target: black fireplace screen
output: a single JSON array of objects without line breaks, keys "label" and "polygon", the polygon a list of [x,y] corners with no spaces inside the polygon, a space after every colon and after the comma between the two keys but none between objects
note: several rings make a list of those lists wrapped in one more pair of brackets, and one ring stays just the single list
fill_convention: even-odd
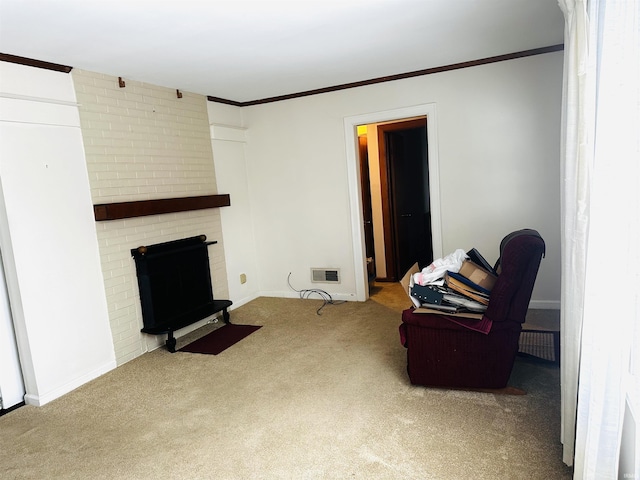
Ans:
[{"label": "black fireplace screen", "polygon": [[232,303],[227,300],[214,300],[212,286],[207,246],[218,242],[207,242],[205,234],[199,236],[132,249],[131,254],[135,260],[144,326],[141,330],[146,333],[155,334],[169,333],[170,340],[174,331],[196,322],[223,310],[225,315],[225,321],[228,321],[227,307]]}]

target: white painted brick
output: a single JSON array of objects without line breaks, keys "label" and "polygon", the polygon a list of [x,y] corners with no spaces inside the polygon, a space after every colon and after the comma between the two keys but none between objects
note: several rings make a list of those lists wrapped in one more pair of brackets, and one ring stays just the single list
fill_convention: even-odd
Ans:
[{"label": "white painted brick", "polygon": [[[112,106],[118,106],[118,99],[107,95],[105,89],[105,94],[103,95],[98,95],[96,99],[97,103],[97,104],[102,105],[102,104]],[[95,86],[99,86],[101,85],[97,85]]]},{"label": "white painted brick", "polygon": [[130,87],[134,93],[137,93],[143,96],[151,97],[148,99],[143,99],[144,102],[149,102],[147,101],[151,100],[157,96],[158,95],[154,95],[154,93],[152,89],[147,87],[143,87],[141,83],[131,82],[130,83]]},{"label": "white painted brick", "polygon": [[[107,89],[94,86],[93,84],[85,84],[82,89],[83,97],[85,100],[89,96],[97,97],[100,96],[107,96]],[[90,106],[85,107],[90,110],[92,108],[96,108],[98,104],[94,104]],[[74,80],[75,83],[75,77]]]},{"label": "white painted brick", "polygon": [[112,325],[112,335],[120,337],[124,334],[129,334],[130,337],[131,335],[131,329],[129,325],[127,324],[121,324],[117,325]]},{"label": "white painted brick", "polygon": [[130,284],[131,280],[129,277],[131,270],[128,266],[124,266],[122,262],[109,262],[113,264],[109,271],[111,278],[116,279],[123,279],[122,284]]},{"label": "white painted brick", "polygon": [[[206,97],[183,91],[183,99],[177,99],[175,90],[124,79],[127,87],[119,89],[117,77],[74,69],[72,73],[80,106],[81,127],[84,140],[92,198],[95,204],[216,193],[216,182],[211,146]],[[164,341],[140,333],[142,321],[135,267],[130,250],[137,247],[204,233],[211,240],[221,241],[220,215],[217,209],[194,211],[96,223],[106,293],[118,365],[123,364]],[[225,298],[228,294],[223,247],[221,243],[210,249],[214,297]]]},{"label": "white painted brick", "polygon": [[130,89],[125,88],[124,90],[123,88],[123,97],[127,100],[136,102],[140,102],[142,104],[147,105],[147,104],[144,100],[143,95]]},{"label": "white painted brick", "polygon": [[93,85],[97,87],[101,87],[110,90],[118,86],[118,80],[114,76],[113,80],[107,80],[106,76],[99,75],[101,76],[94,76],[93,79]]},{"label": "white painted brick", "polygon": [[107,278],[105,274],[104,282],[105,288],[109,289],[110,293],[115,293],[117,287],[122,285],[125,284],[125,279],[122,277],[112,277],[110,272],[107,272],[109,276]]},{"label": "white painted brick", "polygon": [[132,330],[132,325],[129,319],[130,311],[129,307],[120,309],[116,309],[114,304],[112,304],[114,308],[110,309],[109,315],[110,317],[112,328],[118,327],[120,332],[128,330]]},{"label": "white painted brick", "polygon": [[133,338],[130,344],[124,344],[123,346],[122,357],[117,359],[117,363],[119,366],[132,360],[144,353],[143,347],[142,343],[139,338]]},{"label": "white painted brick", "polygon": [[122,310],[127,312],[127,317],[121,317],[120,321],[120,325],[126,325],[130,330],[135,331],[139,330],[141,325],[136,325],[136,328],[133,328],[133,323],[127,320],[131,312],[131,308],[134,302],[139,300],[135,298],[126,297],[123,292],[122,294],[112,296],[110,300],[114,303],[117,310]]},{"label": "white painted brick", "polygon": [[[134,126],[133,124],[116,122],[116,123],[109,124],[109,125],[106,130],[108,131],[117,132],[131,132]],[[96,132],[91,132],[92,136],[98,133],[97,130]],[[83,136],[85,135],[83,130]],[[98,132],[102,134],[102,131]],[[82,115],[81,113],[81,117],[82,119]]]}]

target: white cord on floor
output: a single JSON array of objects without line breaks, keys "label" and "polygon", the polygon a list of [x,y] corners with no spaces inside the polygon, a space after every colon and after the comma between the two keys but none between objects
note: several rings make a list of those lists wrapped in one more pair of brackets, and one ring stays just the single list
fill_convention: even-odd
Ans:
[{"label": "white cord on floor", "polygon": [[287,279],[287,283],[292,290],[299,293],[299,297],[302,299],[308,299],[311,295],[316,294],[320,296],[323,300],[323,304],[316,312],[317,315],[321,315],[321,312],[324,307],[329,304],[334,305],[338,305],[346,301],[335,301],[328,292],[320,289],[309,289],[297,290],[291,285],[290,280],[291,272],[289,272]]}]

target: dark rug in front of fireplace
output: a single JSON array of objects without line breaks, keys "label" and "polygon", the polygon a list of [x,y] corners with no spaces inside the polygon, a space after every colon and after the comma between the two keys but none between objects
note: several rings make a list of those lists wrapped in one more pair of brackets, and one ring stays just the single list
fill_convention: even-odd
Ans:
[{"label": "dark rug in front of fireplace", "polygon": [[262,326],[229,324],[226,324],[221,327],[179,349],[179,351],[184,352],[207,354],[217,355],[257,330]]}]

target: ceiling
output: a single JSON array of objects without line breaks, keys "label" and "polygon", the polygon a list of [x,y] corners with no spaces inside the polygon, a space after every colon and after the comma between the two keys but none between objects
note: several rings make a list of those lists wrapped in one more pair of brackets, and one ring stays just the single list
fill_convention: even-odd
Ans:
[{"label": "ceiling", "polygon": [[563,43],[564,19],[556,0],[185,0],[0,0],[0,53],[21,56],[239,102],[246,102],[437,67]]}]

